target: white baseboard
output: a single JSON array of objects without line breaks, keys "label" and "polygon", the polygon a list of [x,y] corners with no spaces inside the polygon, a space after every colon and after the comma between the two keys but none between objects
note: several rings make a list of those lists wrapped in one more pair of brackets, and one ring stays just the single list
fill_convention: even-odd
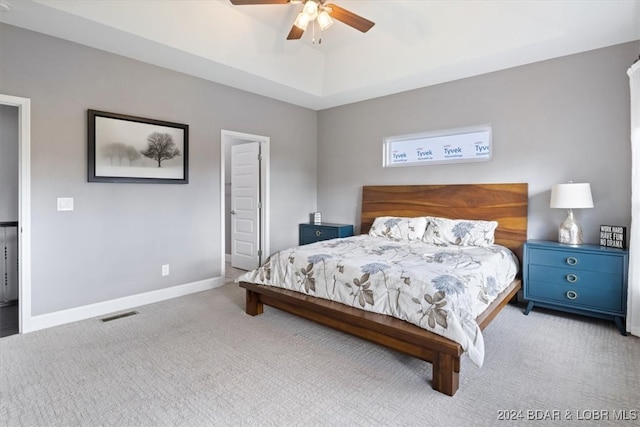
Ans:
[{"label": "white baseboard", "polygon": [[225,254],[225,263],[231,263],[231,254]]},{"label": "white baseboard", "polygon": [[22,333],[30,332],[77,321],[125,310],[190,294],[215,288],[224,285],[224,280],[221,276],[200,281],[134,295],[88,305],[35,316],[33,316],[26,322],[23,328]]}]

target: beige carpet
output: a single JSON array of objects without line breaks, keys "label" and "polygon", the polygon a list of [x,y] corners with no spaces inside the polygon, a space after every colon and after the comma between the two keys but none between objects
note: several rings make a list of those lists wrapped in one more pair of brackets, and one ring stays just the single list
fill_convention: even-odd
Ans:
[{"label": "beige carpet", "polygon": [[[597,411],[606,411],[611,420],[592,421],[591,425],[617,425],[613,418],[622,414],[640,417],[640,338],[620,336],[613,323],[536,309],[527,317],[521,313],[522,307],[509,305],[485,331],[486,359],[482,369],[463,358],[460,389],[454,397],[443,396],[430,388],[431,368],[428,364],[267,307],[263,316],[252,317],[244,314],[244,292],[232,283],[221,288],[138,308],[140,314],[106,323],[91,319],[24,335],[16,335],[0,339],[0,423],[9,426],[104,426],[318,425],[491,426],[507,423],[497,419],[506,409],[524,417],[513,424],[557,425],[568,416],[587,418]],[[560,411],[560,421],[539,422],[530,411]],[[626,425],[638,425],[638,421],[626,421]]]}]

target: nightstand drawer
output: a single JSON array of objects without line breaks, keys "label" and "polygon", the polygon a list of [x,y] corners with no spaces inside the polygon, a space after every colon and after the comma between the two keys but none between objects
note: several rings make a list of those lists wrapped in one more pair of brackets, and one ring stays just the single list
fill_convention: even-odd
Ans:
[{"label": "nightstand drawer", "polygon": [[595,271],[579,270],[564,267],[560,268],[541,265],[528,265],[528,276],[529,280],[537,282],[544,282],[549,284],[566,285],[582,289],[592,289],[602,291],[619,291],[623,278],[621,274],[614,274]]},{"label": "nightstand drawer", "polygon": [[578,251],[565,250],[561,251],[535,248],[531,248],[529,252],[529,264],[534,265],[542,265],[554,267],[563,267],[575,269],[604,272],[605,273],[618,273],[622,271],[624,260],[619,256],[608,256],[599,254],[585,253]]},{"label": "nightstand drawer", "polygon": [[300,238],[306,241],[310,241],[325,240],[331,239],[339,237],[338,229],[336,228],[325,227],[317,226],[311,227],[303,227],[300,231]]},{"label": "nightstand drawer", "polygon": [[353,236],[353,225],[343,224],[321,223],[323,224],[299,224],[299,244],[302,245],[313,243],[320,241],[338,238]]},{"label": "nightstand drawer", "polygon": [[594,309],[619,313],[624,311],[622,305],[623,299],[620,292],[612,292],[608,291],[574,287],[567,285],[557,285],[546,283],[530,281],[528,291],[529,295],[539,301],[560,304],[564,306],[574,306],[575,308]]}]

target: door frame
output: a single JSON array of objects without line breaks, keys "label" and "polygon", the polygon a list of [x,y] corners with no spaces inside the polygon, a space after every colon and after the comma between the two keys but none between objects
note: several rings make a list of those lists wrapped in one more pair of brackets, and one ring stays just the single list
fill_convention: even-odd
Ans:
[{"label": "door frame", "polygon": [[9,95],[0,94],[0,104],[17,107],[19,124],[18,139],[18,155],[19,159],[18,180],[18,219],[19,223],[18,242],[19,249],[18,254],[18,289],[19,333],[24,333],[32,330],[31,321],[31,201],[31,182],[30,177],[31,161],[30,157],[31,139],[31,99]]},{"label": "door frame", "polygon": [[226,262],[226,221],[227,209],[225,201],[225,180],[226,156],[230,154],[230,150],[225,150],[226,144],[242,143],[247,141],[260,143],[262,157],[261,162],[260,191],[262,206],[260,217],[260,246],[259,248],[262,252],[261,260],[265,260],[270,254],[270,215],[269,217],[270,205],[270,137],[222,129],[221,130],[220,187],[220,195],[221,245],[221,276],[225,278]]}]

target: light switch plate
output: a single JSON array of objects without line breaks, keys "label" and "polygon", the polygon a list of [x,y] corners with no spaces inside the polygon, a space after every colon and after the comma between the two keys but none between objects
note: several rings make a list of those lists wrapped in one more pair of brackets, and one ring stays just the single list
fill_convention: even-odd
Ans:
[{"label": "light switch plate", "polygon": [[70,197],[61,197],[57,198],[57,210],[60,211],[73,211],[74,209],[74,199]]}]

